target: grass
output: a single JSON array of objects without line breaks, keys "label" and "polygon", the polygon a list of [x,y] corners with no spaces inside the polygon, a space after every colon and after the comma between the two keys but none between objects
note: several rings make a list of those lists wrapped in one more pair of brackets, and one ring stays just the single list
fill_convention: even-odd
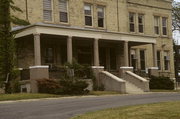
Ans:
[{"label": "grass", "polygon": [[25,93],[18,93],[16,94],[0,94],[0,101],[4,101],[15,100],[19,100],[30,99],[34,99],[47,98],[51,98],[60,97],[60,95],[45,94],[39,94]]},{"label": "grass", "polygon": [[94,95],[98,96],[103,95],[115,95],[120,94],[120,92],[106,91],[90,91],[89,95]]},{"label": "grass", "polygon": [[95,112],[87,113],[83,115],[72,118],[70,119],[180,119],[180,102],[168,102],[164,103],[150,104],[134,106],[120,107],[122,108],[109,109]]},{"label": "grass", "polygon": [[149,91],[154,92],[180,92],[180,90],[166,90],[156,89],[152,89]]},{"label": "grass", "polygon": [[[67,97],[71,95],[61,95],[45,94],[41,94],[25,93],[18,93],[16,94],[0,94],[0,101],[4,101],[17,100],[33,99],[48,98],[53,98],[64,97],[66,96]],[[103,91],[92,91],[87,95],[94,95],[98,96],[105,95],[110,95],[121,94],[117,92]],[[75,96],[74,94],[73,96]]]}]

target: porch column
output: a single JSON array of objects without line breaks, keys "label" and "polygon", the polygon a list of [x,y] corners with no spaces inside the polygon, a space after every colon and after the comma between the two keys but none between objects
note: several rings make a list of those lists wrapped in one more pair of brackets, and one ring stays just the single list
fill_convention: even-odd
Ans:
[{"label": "porch column", "polygon": [[128,41],[125,41],[124,44],[124,65],[127,67],[129,67],[129,52]]},{"label": "porch column", "polygon": [[152,44],[153,56],[153,66],[156,67],[157,67],[157,46],[154,42],[154,44]]},{"label": "porch column", "polygon": [[35,66],[40,66],[41,64],[41,49],[40,38],[40,34],[33,34],[34,36],[34,56],[35,62]]},{"label": "porch column", "polygon": [[94,66],[99,66],[99,44],[98,43],[99,39],[94,39]]},{"label": "porch column", "polygon": [[68,36],[67,41],[67,61],[70,63],[72,63],[72,56],[73,58],[72,53],[72,36]]}]

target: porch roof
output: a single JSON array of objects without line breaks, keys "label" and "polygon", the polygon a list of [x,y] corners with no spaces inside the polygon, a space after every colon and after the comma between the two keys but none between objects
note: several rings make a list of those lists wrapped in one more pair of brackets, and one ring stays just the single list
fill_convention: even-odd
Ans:
[{"label": "porch roof", "polygon": [[135,42],[146,43],[156,43],[156,37],[147,35],[139,35],[127,33],[115,32],[110,32],[106,30],[99,30],[87,28],[83,28],[75,27],[65,26],[54,24],[47,24],[41,23],[37,23],[35,24],[23,27],[18,27],[13,29],[12,31],[18,31],[18,32],[15,37],[15,38],[19,38],[25,36],[33,34],[46,34],[53,35],[70,36],[75,37],[92,38],[108,40],[125,41]]}]

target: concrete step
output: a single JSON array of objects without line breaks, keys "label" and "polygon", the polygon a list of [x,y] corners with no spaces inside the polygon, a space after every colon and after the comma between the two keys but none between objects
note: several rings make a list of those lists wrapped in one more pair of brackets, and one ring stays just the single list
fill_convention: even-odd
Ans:
[{"label": "concrete step", "polygon": [[126,82],[126,92],[130,94],[139,94],[144,93],[144,91],[133,84],[127,81]]}]

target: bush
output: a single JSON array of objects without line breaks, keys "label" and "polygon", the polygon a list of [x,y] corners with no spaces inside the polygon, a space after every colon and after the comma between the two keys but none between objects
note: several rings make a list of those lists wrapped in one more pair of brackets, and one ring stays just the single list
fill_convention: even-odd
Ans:
[{"label": "bush", "polygon": [[61,89],[61,87],[57,81],[50,79],[38,79],[37,81],[38,89],[39,93],[46,93],[53,94],[57,94],[57,91],[60,87]]},{"label": "bush", "polygon": [[78,95],[87,94],[89,92],[86,88],[88,87],[88,83],[84,82],[86,81],[79,80],[75,78],[68,78],[60,80],[60,86],[61,86],[63,87],[59,90],[59,94],[65,94],[74,95]]},{"label": "bush", "polygon": [[20,86],[19,79],[14,79],[16,80],[12,80],[10,83],[10,87],[11,93],[20,93]]},{"label": "bush", "polygon": [[173,90],[174,88],[174,83],[170,78],[166,77],[158,77],[152,76],[150,80],[149,86],[150,84],[150,89],[160,89]]}]

